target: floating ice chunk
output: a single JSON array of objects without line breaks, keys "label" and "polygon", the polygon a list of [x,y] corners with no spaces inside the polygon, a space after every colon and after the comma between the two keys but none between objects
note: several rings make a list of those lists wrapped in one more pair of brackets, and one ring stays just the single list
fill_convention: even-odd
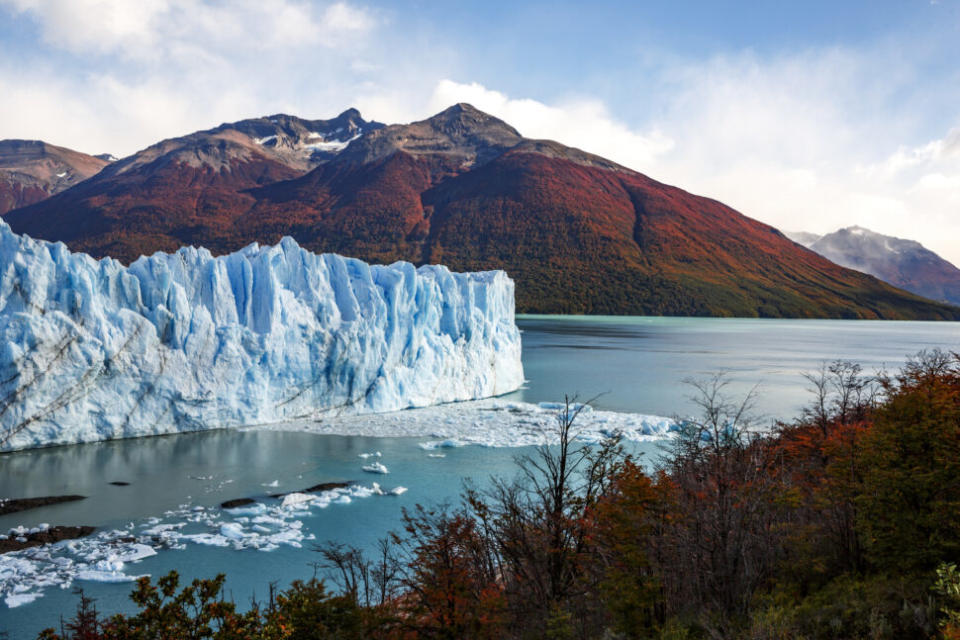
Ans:
[{"label": "floating ice chunk", "polygon": [[233,516],[256,516],[265,513],[267,509],[266,505],[260,503],[256,503],[251,505],[229,509],[225,509],[225,512]]},{"label": "floating ice chunk", "polygon": [[78,572],[75,577],[76,580],[87,581],[92,581],[108,583],[134,582],[143,576],[137,575],[127,575],[121,571],[113,570],[100,570],[92,569],[90,570],[83,570]]},{"label": "floating ice chunk", "polygon": [[188,541],[198,544],[213,546],[224,547],[229,546],[229,541],[225,536],[221,535],[205,533],[199,533],[197,534],[185,534],[181,536],[182,539]]},{"label": "floating ice chunk", "polygon": [[156,555],[156,551],[151,547],[145,544],[132,543],[122,552],[116,558],[122,563],[139,561],[139,560]]},{"label": "floating ice chunk", "polygon": [[279,486],[279,481],[275,479],[271,482],[267,483],[261,483],[261,486],[274,488]]},{"label": "floating ice chunk", "polygon": [[408,491],[408,488],[403,486],[398,486],[388,491],[389,495],[398,496],[402,495]]},{"label": "floating ice chunk", "polygon": [[39,592],[27,592],[25,593],[20,593],[7,595],[4,600],[6,604],[9,608],[15,608],[32,602],[43,595]]},{"label": "floating ice chunk", "polygon": [[237,540],[242,540],[246,535],[243,530],[242,526],[238,523],[225,523],[220,526],[220,534],[226,538]]},{"label": "floating ice chunk", "polygon": [[384,474],[389,473],[388,468],[383,464],[379,462],[374,462],[370,464],[362,466],[362,470],[369,473]]},{"label": "floating ice chunk", "polygon": [[309,494],[297,492],[297,493],[286,494],[283,499],[281,505],[283,508],[287,508],[312,502],[316,500],[316,496]]}]

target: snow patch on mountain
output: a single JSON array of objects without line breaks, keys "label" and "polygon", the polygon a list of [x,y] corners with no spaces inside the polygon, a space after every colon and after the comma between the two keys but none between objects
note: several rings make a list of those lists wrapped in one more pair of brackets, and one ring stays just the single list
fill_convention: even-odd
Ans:
[{"label": "snow patch on mountain", "polygon": [[415,267],[407,262],[378,267],[333,254],[313,255],[288,237],[275,246],[254,245],[215,259],[206,249],[184,248],[175,253],[142,257],[127,268],[118,262],[70,252],[63,243],[48,243],[17,235],[0,223],[0,452],[49,445],[267,423],[298,418],[388,411],[499,395],[518,388],[523,382],[519,332],[514,322],[514,283],[501,271],[459,274],[440,266]]}]

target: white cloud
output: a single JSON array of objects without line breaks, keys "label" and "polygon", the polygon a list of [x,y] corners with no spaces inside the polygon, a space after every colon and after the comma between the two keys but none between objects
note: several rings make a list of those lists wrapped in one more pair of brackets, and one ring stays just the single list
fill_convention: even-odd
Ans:
[{"label": "white cloud", "polygon": [[155,60],[173,56],[186,46],[226,55],[246,50],[258,51],[291,49],[308,46],[343,47],[374,28],[376,21],[370,12],[339,1],[319,9],[310,3],[293,0],[236,0],[226,3],[183,0],[0,0],[2,4],[37,21],[47,44],[79,54],[119,54]]},{"label": "white cloud", "polygon": [[351,105],[348,101],[380,66],[366,72],[357,70],[352,63],[370,54],[381,20],[375,12],[342,1],[322,4],[290,0],[200,0],[0,0],[0,15],[6,10],[37,23],[42,42],[23,65],[16,43],[0,43],[0,137],[40,138],[82,150],[125,155],[163,138],[238,119],[282,111],[310,117],[328,117]]},{"label": "white cloud", "polygon": [[960,219],[956,215],[958,200],[951,188],[960,177],[960,135],[956,129],[933,141],[911,146],[901,143],[916,136],[919,107],[898,97],[915,89],[910,67],[877,51],[820,50],[800,53],[778,59],[762,60],[748,53],[733,58],[723,57],[673,70],[675,89],[658,126],[677,142],[673,151],[645,169],[656,177],[718,199],[748,215],[787,230],[827,232],[856,223],[887,234],[915,239],[960,265]]},{"label": "white cloud", "polygon": [[445,79],[437,84],[429,101],[429,110],[435,113],[457,102],[466,102],[509,123],[527,137],[553,139],[632,167],[644,167],[673,147],[673,141],[657,129],[644,132],[636,132],[614,119],[603,102],[593,99],[578,99],[555,105],[548,105],[532,99],[512,99],[500,92],[488,89],[477,83],[464,84]]}]

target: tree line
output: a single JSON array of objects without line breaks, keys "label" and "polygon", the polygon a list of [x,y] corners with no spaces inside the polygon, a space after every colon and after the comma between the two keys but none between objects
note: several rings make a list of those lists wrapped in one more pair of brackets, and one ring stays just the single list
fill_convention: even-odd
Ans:
[{"label": "tree line", "polygon": [[684,421],[655,466],[629,456],[617,437],[592,446],[575,438],[581,405],[569,401],[556,422],[559,443],[518,458],[516,478],[495,478],[482,488],[466,487],[457,503],[405,510],[402,529],[383,540],[374,554],[332,542],[317,547],[325,579],[299,581],[243,612],[223,596],[223,576],[182,586],[174,572],[155,582],[142,578],[132,596],[140,612],[102,619],[93,602],[82,596],[75,617],[39,635],[45,640],[158,639],[412,639],[429,638],[678,639],[960,638],[960,355],[931,350],[917,355],[895,374],[866,375],[856,363],[833,362],[808,377],[814,392],[812,402],[796,419],[762,431],[751,427],[751,395],[731,402],[723,375],[692,384],[701,416]]}]

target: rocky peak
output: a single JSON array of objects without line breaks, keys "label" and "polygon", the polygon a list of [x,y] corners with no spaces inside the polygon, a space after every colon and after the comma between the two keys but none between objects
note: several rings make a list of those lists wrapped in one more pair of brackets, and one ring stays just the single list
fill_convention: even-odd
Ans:
[{"label": "rocky peak", "polygon": [[501,120],[483,112],[468,104],[459,103],[425,120],[403,125],[391,125],[365,136],[343,154],[343,160],[355,163],[369,163],[389,156],[399,150],[414,156],[430,155],[439,157],[453,164],[466,168],[485,163],[519,144],[523,139],[515,129]]}]

